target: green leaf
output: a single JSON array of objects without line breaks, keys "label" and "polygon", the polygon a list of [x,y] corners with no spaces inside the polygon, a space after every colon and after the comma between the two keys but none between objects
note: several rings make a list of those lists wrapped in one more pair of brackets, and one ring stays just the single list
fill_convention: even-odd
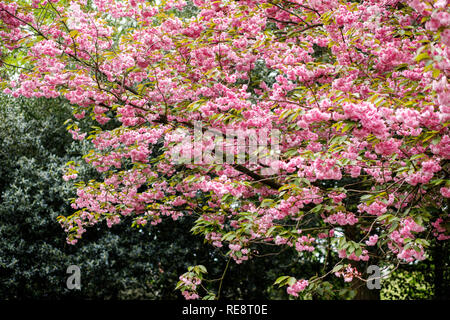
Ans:
[{"label": "green leaf", "polygon": [[436,136],[436,137],[432,139],[431,143],[434,145],[437,145],[441,140],[442,136]]},{"label": "green leaf", "polygon": [[430,58],[427,52],[423,52],[421,53],[415,57],[416,62],[419,62],[425,59]]},{"label": "green leaf", "polygon": [[237,235],[233,232],[231,231],[229,232],[222,237],[222,241],[229,241],[233,240],[236,236]]},{"label": "green leaf", "polygon": [[277,278],[275,282],[274,281],[274,285],[279,284],[281,285],[279,286],[283,285],[284,282],[289,278],[291,277],[289,276],[282,276],[278,278]]},{"label": "green leaf", "polygon": [[270,207],[274,202],[274,200],[272,199],[264,199],[261,203],[261,205],[259,205],[263,208],[266,207]]},{"label": "green leaf", "polygon": [[292,277],[290,277],[287,282],[290,286],[294,285],[296,282],[297,281],[296,278]]},{"label": "green leaf", "polygon": [[347,251],[349,253],[347,254],[351,254],[356,251],[354,250],[356,249],[353,243],[350,243],[350,244]]},{"label": "green leaf", "polygon": [[340,265],[337,265],[333,268],[331,272],[334,273],[340,271],[343,267],[344,269],[344,265],[338,264]]},{"label": "green leaf", "polygon": [[70,31],[69,35],[73,38],[77,37],[79,33],[79,31],[77,30],[74,30]]},{"label": "green leaf", "polygon": [[440,74],[440,70],[438,69],[434,69],[432,74],[434,79],[435,77],[436,79],[438,78]]},{"label": "green leaf", "polygon": [[198,265],[199,268],[202,273],[207,273],[207,271],[206,267],[202,265]]},{"label": "green leaf", "polygon": [[175,289],[175,290],[179,289],[183,286],[184,282],[183,281],[179,281],[176,286]]},{"label": "green leaf", "polygon": [[278,226],[272,226],[272,227],[268,229],[265,235],[267,236],[265,237],[269,237],[277,227]]}]

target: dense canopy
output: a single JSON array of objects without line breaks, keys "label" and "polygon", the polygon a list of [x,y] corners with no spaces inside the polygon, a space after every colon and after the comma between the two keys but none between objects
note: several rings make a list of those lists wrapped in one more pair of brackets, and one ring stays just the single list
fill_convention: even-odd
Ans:
[{"label": "dense canopy", "polygon": [[[192,230],[239,264],[260,255],[256,247],[264,243],[279,251],[292,246],[304,260],[319,256],[324,267],[321,274],[308,279],[297,279],[296,275],[282,275],[277,281],[292,297],[325,288],[324,282],[330,275],[344,278],[344,282],[366,281],[365,269],[368,265],[395,266],[428,259],[430,241],[444,242],[449,239],[450,160],[450,98],[448,78],[450,62],[450,16],[447,0],[371,0],[351,1],[281,0],[201,1],[88,0],[15,1],[0,1],[0,62],[5,69],[0,80],[4,93],[17,97],[63,97],[73,105],[74,118],[66,123],[75,140],[89,139],[93,146],[83,159],[99,171],[100,179],[78,180],[77,163],[69,163],[63,179],[76,181],[77,197],[71,201],[76,213],[58,218],[72,245],[93,225],[103,222],[109,227],[130,216],[134,226],[157,228],[161,220],[191,215],[196,217]],[[214,298],[216,291],[204,285],[207,294],[200,293],[207,270],[200,264],[181,276],[179,286],[186,298]],[[87,116],[98,122],[88,133],[80,129]],[[327,257],[335,252],[339,262],[330,264]]]}]

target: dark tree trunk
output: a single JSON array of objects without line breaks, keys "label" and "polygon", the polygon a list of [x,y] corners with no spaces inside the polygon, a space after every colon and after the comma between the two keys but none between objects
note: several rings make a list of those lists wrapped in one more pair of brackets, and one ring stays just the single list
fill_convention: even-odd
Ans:
[{"label": "dark tree trunk", "polygon": [[351,285],[352,289],[356,291],[356,295],[354,299],[357,300],[380,300],[380,290],[374,289],[369,289],[364,281],[360,280],[361,279],[354,278]]},{"label": "dark tree trunk", "polygon": [[[353,298],[356,300],[380,300],[380,289],[369,289],[366,282],[355,277],[351,283],[351,289],[356,291],[356,296]],[[354,268],[355,266],[360,273],[361,271],[361,277],[364,279],[368,278],[366,273],[365,275],[368,265],[367,263],[360,263],[352,260],[351,264]]]},{"label": "dark tree trunk", "polygon": [[444,267],[443,255],[442,244],[438,241],[436,241],[436,245],[434,246],[432,256],[433,254],[434,270],[434,291],[433,300],[442,300],[444,297],[444,270],[443,265]]},{"label": "dark tree trunk", "polygon": [[[366,282],[354,277],[351,283],[351,289],[356,291],[356,296],[353,298],[356,300],[380,300],[380,289],[369,289]],[[349,261],[353,268],[354,266],[360,272],[363,279],[366,279],[368,275],[366,273],[369,263],[361,261],[360,262],[354,261]],[[346,236],[351,240],[355,241],[359,241],[360,234],[358,230],[353,226],[347,226],[346,231]],[[378,262],[372,258],[370,261],[370,264],[375,264]]]}]

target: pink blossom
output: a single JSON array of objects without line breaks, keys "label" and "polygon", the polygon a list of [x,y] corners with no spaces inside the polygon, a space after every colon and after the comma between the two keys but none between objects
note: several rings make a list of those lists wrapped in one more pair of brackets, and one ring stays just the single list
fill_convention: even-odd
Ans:
[{"label": "pink blossom", "polygon": [[193,300],[198,299],[200,298],[198,294],[194,293],[192,293],[186,290],[182,292],[182,294],[186,300]]},{"label": "pink blossom", "polygon": [[450,235],[445,235],[447,229],[440,225],[444,220],[442,218],[438,218],[436,221],[431,223],[435,230],[434,229],[433,235],[440,241],[442,241],[450,239]]},{"label": "pink blossom", "polygon": [[450,187],[441,187],[440,189],[440,193],[443,194],[441,195],[447,198],[450,198]]},{"label": "pink blossom", "polygon": [[349,265],[344,269],[339,270],[341,271],[335,272],[335,276],[337,277],[341,277],[343,278],[345,282],[350,282],[352,281],[354,277],[360,277],[361,274],[360,273],[356,268],[357,267],[351,267],[353,266]]},{"label": "pink blossom", "polygon": [[304,290],[309,284],[308,280],[300,279],[302,280],[298,280],[292,285],[288,286],[287,291],[288,294],[294,296],[294,297],[298,297],[298,293]]},{"label": "pink blossom", "polygon": [[237,244],[229,244],[229,248],[233,251],[239,251],[241,249],[241,245]]},{"label": "pink blossom", "polygon": [[378,235],[372,235],[374,236],[370,236],[368,241],[367,239],[365,243],[369,246],[373,246],[377,243],[378,239]]},{"label": "pink blossom", "polygon": [[324,218],[324,222],[327,222],[331,224],[348,225],[353,225],[358,222],[358,220],[353,213],[347,213],[339,212],[328,216],[325,220]]}]

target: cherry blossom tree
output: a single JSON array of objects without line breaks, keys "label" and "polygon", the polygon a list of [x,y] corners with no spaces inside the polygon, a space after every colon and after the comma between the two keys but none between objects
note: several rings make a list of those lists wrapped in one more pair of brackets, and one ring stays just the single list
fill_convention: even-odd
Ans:
[{"label": "cherry blossom tree", "polygon": [[[0,5],[0,59],[4,71],[0,82],[4,93],[19,97],[63,97],[73,105],[74,118],[66,124],[75,139],[90,139],[93,148],[83,159],[104,175],[102,180],[77,181],[77,164],[71,163],[63,179],[74,179],[79,191],[71,203],[76,213],[58,220],[68,233],[67,242],[75,244],[89,226],[105,222],[109,227],[120,222],[125,215],[134,217],[133,227],[155,226],[164,219],[177,219],[184,215],[194,215],[198,218],[191,229],[238,263],[257,257],[256,243],[278,248],[293,247],[301,257],[323,256],[324,272],[310,279],[297,279],[295,275],[280,275],[275,284],[286,287],[289,295],[302,297],[328,286],[327,278],[338,276],[356,288],[366,285],[365,265],[391,266],[425,260],[430,242],[449,240],[450,156],[450,99],[448,77],[450,62],[450,16],[447,0],[372,0],[350,1],[325,0],[157,1],[133,0],[19,0],[1,0]],[[179,286],[186,298],[220,298],[220,289],[203,285],[207,270],[202,266],[192,266],[180,279]],[[100,124],[89,132],[81,132],[79,124],[87,116]],[[330,265],[326,257],[335,252],[340,262]]]}]

